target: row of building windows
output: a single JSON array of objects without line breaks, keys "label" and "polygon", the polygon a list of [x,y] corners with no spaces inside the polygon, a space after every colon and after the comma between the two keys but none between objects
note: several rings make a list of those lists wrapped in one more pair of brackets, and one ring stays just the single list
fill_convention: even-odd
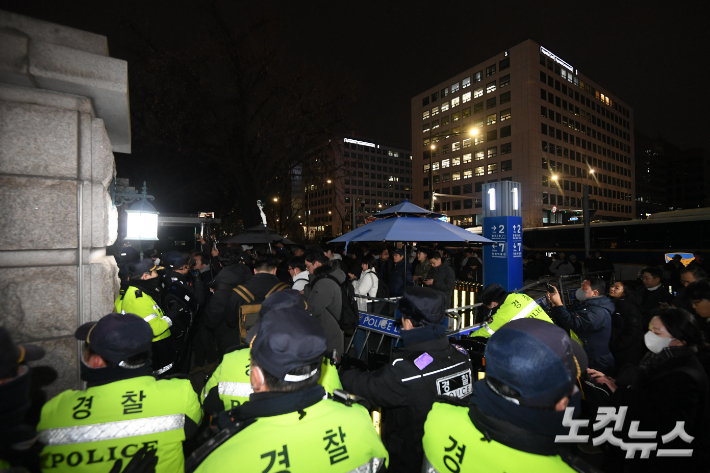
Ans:
[{"label": "row of building windows", "polygon": [[379,154],[388,156],[396,158],[400,157],[407,158],[411,158],[407,153],[380,148],[371,147],[353,143],[344,142],[343,144],[344,148],[349,149],[363,151],[368,152],[372,154]]},{"label": "row of building windows", "polygon": [[[422,119],[425,120],[447,111],[452,110],[462,104],[468,103],[472,100],[484,96],[484,87],[482,86],[472,91],[466,92],[459,96],[452,98],[451,100],[429,109],[422,111]],[[485,85],[485,94],[490,94],[499,89],[502,89],[510,85],[510,75],[502,77],[498,85],[495,80]]]},{"label": "row of building windows", "polygon": [[[498,163],[490,163],[486,165],[473,168],[468,168],[461,171],[456,171],[452,173],[444,173],[433,175],[432,180],[433,184],[437,184],[441,182],[446,182],[472,178],[474,176],[480,176],[497,173],[499,169],[502,172],[512,171],[512,160],[500,161],[500,169]],[[423,177],[423,186],[429,186],[429,177]]]},{"label": "row of building windows", "polygon": [[[344,161],[344,167],[348,167],[371,170],[373,171],[377,170],[378,171],[389,172],[394,174],[405,175],[411,175],[411,169],[403,169],[384,166],[354,161]],[[378,179],[390,180],[388,176],[384,175],[385,176]],[[346,173],[347,176],[350,173]]]},{"label": "row of building windows", "polygon": [[[425,139],[424,143],[425,154],[432,153],[433,158],[441,154],[445,154],[467,148],[473,145],[479,145],[485,142],[496,141],[499,137],[503,139],[511,136],[513,128],[509,125],[498,129],[490,130],[484,133],[482,132],[478,135],[472,138],[466,138],[462,140],[440,146],[432,145],[438,143],[440,139],[448,139],[455,135],[449,134],[447,129],[446,133],[441,132],[429,138]],[[431,145],[435,146],[432,149]]]},{"label": "row of building windows", "polygon": [[[541,124],[541,133],[544,135],[549,135],[550,138],[555,138],[588,151],[607,156],[625,164],[630,165],[630,159],[626,156],[607,149],[590,141],[576,137],[572,134],[550,126],[549,127],[545,124]],[[549,150],[550,154],[555,152],[555,148],[553,143],[550,143],[551,147]]]},{"label": "row of building windows", "polygon": [[[449,87],[446,87],[439,92],[432,93],[431,96],[427,96],[422,99],[422,106],[427,106],[430,102],[430,98],[432,103],[440,99],[443,99],[449,95],[457,92],[461,89],[469,88],[474,83],[481,82],[483,79],[483,71],[479,71],[471,76],[466,77],[461,80],[454,83]],[[502,71],[510,67],[510,58],[507,57],[498,63],[498,70]],[[485,69],[485,77],[490,77],[496,74],[496,64],[492,64]],[[503,85],[506,80],[509,82],[509,75],[500,79],[500,88],[504,87],[509,84]],[[495,85],[493,85],[493,90],[495,90]],[[487,85],[487,89],[490,85],[490,84]]]},{"label": "row of building windows", "polygon": [[[630,170],[594,157],[585,155],[566,148],[542,141],[542,150],[546,152],[577,161],[587,165],[588,169],[595,168],[601,168],[604,170],[628,177],[632,176]],[[623,187],[630,188],[630,182],[618,179],[625,184],[615,184]],[[547,158],[542,157],[543,169],[547,169]],[[601,179],[606,174],[596,173],[597,179]],[[616,178],[610,177],[610,181],[616,182]],[[558,168],[563,164],[558,162]],[[551,159],[550,163],[555,163]]]},{"label": "row of building windows", "polygon": [[[477,162],[486,158],[495,158],[498,154],[498,146],[494,146],[483,150],[476,151],[475,153],[467,153],[460,156],[435,161],[431,163],[432,171],[437,171],[445,168],[458,166],[462,164],[466,164],[471,163],[473,157]],[[505,143],[500,146],[500,154],[505,155],[512,152],[512,143]],[[429,172],[430,163],[424,163],[423,168],[424,172]]]},{"label": "row of building windows", "polygon": [[387,164],[392,164],[396,166],[411,167],[411,160],[409,159],[402,160],[393,158],[383,158],[379,156],[374,156],[364,155],[360,153],[354,153],[344,152],[343,155],[346,158],[356,159],[360,160],[380,163]]},{"label": "row of building windows", "polygon": [[598,113],[603,114],[606,118],[627,129],[630,130],[630,122],[607,109],[591,102],[587,103],[589,100],[583,97],[580,98],[579,93],[571,88],[569,88],[564,84],[560,84],[560,81],[555,79],[551,76],[544,73],[544,71],[540,71],[540,81],[546,84],[550,87],[570,97],[574,98],[583,105],[587,105],[589,108],[593,108]]},{"label": "row of building windows", "polygon": [[613,108],[623,114],[625,117],[630,118],[630,113],[626,108],[616,103],[610,98],[599,91],[589,84],[586,84],[570,71],[560,67],[560,65],[554,62],[549,58],[540,53],[540,64],[547,67],[549,70],[553,70],[565,80],[575,86],[580,88],[604,104]]},{"label": "row of building windows", "polygon": [[[494,113],[476,120],[471,123],[474,128],[479,128],[485,125],[491,125],[495,124],[498,118],[498,113]],[[440,128],[440,126],[449,124],[449,115],[442,117],[441,121],[437,119],[432,121],[431,124],[428,122],[423,124],[423,133]],[[437,131],[438,135],[443,137],[442,134],[447,138],[450,136],[458,136],[461,132],[461,126],[451,128],[451,133],[447,130]],[[511,118],[511,109],[509,108],[501,111],[499,120],[502,122]]]},{"label": "row of building windows", "polygon": [[377,191],[367,189],[363,189],[349,188],[346,187],[344,190],[345,194],[350,195],[362,195],[371,196],[401,198],[406,198],[411,199],[411,194],[399,192]]},{"label": "row of building windows", "polygon": [[[630,146],[612,137],[602,133],[596,133],[596,137],[597,139],[626,152],[630,152]],[[548,92],[544,89],[541,88],[541,99],[566,110],[568,110],[569,105],[567,105],[565,100],[561,100],[560,97]],[[593,122],[593,116],[590,114],[581,115],[583,111],[578,109],[578,107],[573,107],[575,115],[579,114],[589,122]],[[591,137],[593,129],[587,125],[586,130],[586,134]],[[611,125],[607,123],[607,128],[611,129]],[[600,126],[600,121],[597,121],[597,125]]]}]

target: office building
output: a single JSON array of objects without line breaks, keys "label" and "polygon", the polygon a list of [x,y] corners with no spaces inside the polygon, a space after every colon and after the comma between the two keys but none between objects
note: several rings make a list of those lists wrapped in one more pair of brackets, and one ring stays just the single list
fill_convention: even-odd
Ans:
[{"label": "office building", "polygon": [[582,208],[582,183],[590,184],[591,207],[597,210],[594,219],[611,220],[631,219],[635,214],[633,111],[629,105],[549,50],[531,40],[526,40],[426,90],[412,99],[413,198],[416,204],[428,207],[430,203],[430,187],[435,194],[434,209],[445,213],[451,222],[466,227],[480,224],[482,183],[506,180],[521,181],[524,227],[583,222],[577,214]]},{"label": "office building", "polygon": [[306,231],[309,239],[319,239],[324,236],[338,236],[353,229],[353,210],[356,227],[365,224],[372,215],[383,209],[399,203],[404,199],[412,200],[412,172],[411,151],[373,140],[351,137],[344,137],[332,141],[333,162],[323,166],[318,173],[304,178],[306,191],[305,198]]}]

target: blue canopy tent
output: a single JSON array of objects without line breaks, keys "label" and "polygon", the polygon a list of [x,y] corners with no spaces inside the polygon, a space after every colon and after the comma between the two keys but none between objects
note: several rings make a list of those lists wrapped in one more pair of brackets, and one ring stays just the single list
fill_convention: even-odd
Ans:
[{"label": "blue canopy tent", "polygon": [[493,244],[493,241],[439,219],[442,215],[417,206],[404,199],[402,203],[373,215],[379,219],[330,241],[332,243],[345,243],[346,255],[349,242],[357,242],[400,241],[405,243],[404,276],[405,286],[406,288],[406,273],[407,261],[406,242],[448,242]]}]

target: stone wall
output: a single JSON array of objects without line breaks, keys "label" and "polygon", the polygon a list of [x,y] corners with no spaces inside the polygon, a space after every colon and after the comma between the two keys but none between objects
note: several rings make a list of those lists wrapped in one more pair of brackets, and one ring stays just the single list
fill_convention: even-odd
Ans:
[{"label": "stone wall", "polygon": [[[116,211],[107,190],[115,174],[114,151],[130,152],[130,123],[128,109],[127,63],[109,58],[106,37],[0,11],[0,324],[7,326],[17,341],[35,343],[45,347],[48,355],[35,365],[49,397],[63,390],[80,388],[78,353],[80,348],[73,335],[77,326],[111,312],[119,287],[116,264],[113,257],[106,256],[105,248],[116,240]],[[80,275],[83,282],[83,301],[79,301]],[[80,269],[78,247],[82,246]]]}]

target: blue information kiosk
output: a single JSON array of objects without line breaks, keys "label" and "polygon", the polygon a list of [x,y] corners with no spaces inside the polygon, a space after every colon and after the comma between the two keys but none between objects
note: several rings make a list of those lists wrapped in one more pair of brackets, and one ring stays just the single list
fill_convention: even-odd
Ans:
[{"label": "blue information kiosk", "polygon": [[493,241],[494,245],[483,245],[484,287],[492,283],[500,284],[509,292],[522,288],[523,284],[522,251],[521,183],[516,182],[504,181],[484,184],[482,188],[483,201],[482,205],[483,215],[483,236]]}]

